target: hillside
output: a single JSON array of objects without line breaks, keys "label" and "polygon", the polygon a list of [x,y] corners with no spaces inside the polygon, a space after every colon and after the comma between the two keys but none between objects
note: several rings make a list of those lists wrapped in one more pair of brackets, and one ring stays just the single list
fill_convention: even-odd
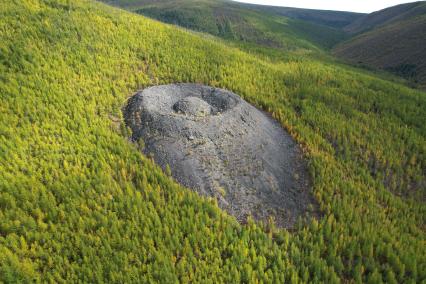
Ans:
[{"label": "hillside", "polygon": [[391,7],[369,14],[363,16],[354,21],[345,27],[344,30],[352,34],[356,34],[368,31],[386,25],[395,23],[400,21],[409,20],[417,16],[426,14],[426,1],[420,1],[411,3],[403,4]]},{"label": "hillside", "polygon": [[426,38],[425,34],[426,28],[426,2],[419,2],[421,3],[408,4],[387,9],[368,16],[362,25],[354,31],[368,30],[377,25],[377,27],[367,32],[365,32],[341,44],[334,48],[333,53],[339,57],[347,61],[355,64],[372,68],[378,68],[393,73],[410,81],[413,85],[422,88],[426,88]]},{"label": "hillside", "polygon": [[[204,32],[230,40],[230,39],[288,51],[303,49],[313,50],[329,48],[346,38],[346,34],[335,26],[346,24],[351,20],[356,19],[358,14],[334,12],[327,12],[311,10],[283,8],[275,9],[268,7],[244,4],[230,1],[216,0],[185,0],[163,1],[139,0],[126,1],[116,0],[106,2],[164,22],[181,26],[192,30]],[[336,23],[326,22],[326,18],[335,19]]]},{"label": "hillside", "polygon": [[365,14],[360,13],[337,11],[320,10],[310,9],[306,9],[287,7],[272,6],[262,5],[246,4],[240,3],[244,7],[249,7],[255,10],[260,11],[264,11],[275,14],[294,19],[302,20],[310,23],[317,24],[339,29],[347,26],[363,17]]},{"label": "hillside", "polygon": [[[84,0],[5,0],[0,12],[0,282],[11,283],[49,282],[166,283],[285,283],[343,283],[360,282],[419,283],[426,278],[425,218],[426,116],[426,98],[423,93],[326,60],[307,57],[271,60],[243,51],[234,44],[165,24],[94,1]],[[317,219],[301,218],[291,231],[275,228],[274,222],[256,223],[249,219],[244,225],[218,208],[216,200],[203,198],[176,183],[128,140],[131,134],[124,122],[122,110],[128,98],[138,90],[149,86],[176,82],[200,83],[233,91],[258,108],[268,112],[286,129],[303,149],[312,181],[312,192],[322,212]]]},{"label": "hillside", "polygon": [[[251,9],[257,11],[266,12],[269,14],[275,14],[316,24],[328,26],[334,28],[342,28],[350,24],[365,15],[361,13],[334,11],[306,9],[287,7],[280,7],[260,5],[224,0],[211,0],[206,2],[213,2],[236,6],[244,10],[247,9]],[[182,3],[178,0],[170,1],[172,0],[103,0],[103,2],[133,10],[148,5],[157,5],[160,3],[174,2],[175,3]]]}]

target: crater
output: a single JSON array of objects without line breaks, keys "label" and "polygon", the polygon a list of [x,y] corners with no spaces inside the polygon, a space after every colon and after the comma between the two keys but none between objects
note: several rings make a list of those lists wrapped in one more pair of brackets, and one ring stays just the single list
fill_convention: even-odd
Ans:
[{"label": "crater", "polygon": [[132,138],[135,142],[142,138],[145,144],[144,153],[152,155],[156,163],[164,169],[169,165],[173,178],[178,182],[202,195],[217,199],[218,205],[244,223],[250,215],[256,220],[267,221],[271,216],[275,221],[276,225],[280,227],[292,228],[297,218],[315,211],[316,206],[310,191],[310,179],[301,150],[289,134],[274,120],[267,114],[255,108],[230,91],[197,84],[173,84],[147,88],[138,92],[129,100],[124,112],[126,123],[132,130]]}]

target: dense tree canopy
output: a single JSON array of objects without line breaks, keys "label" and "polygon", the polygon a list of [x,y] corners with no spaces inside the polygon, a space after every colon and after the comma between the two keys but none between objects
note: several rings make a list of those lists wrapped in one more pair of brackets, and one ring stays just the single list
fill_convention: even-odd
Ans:
[{"label": "dense tree canopy", "polygon": [[[426,94],[335,63],[328,59],[314,59],[296,55],[290,59],[273,60],[244,52],[223,42],[197,35],[92,1],[82,0],[5,0],[0,6],[0,281],[9,282],[142,282],[155,281],[163,283],[194,281],[212,283],[326,282],[415,283],[426,279],[426,263],[424,223],[425,210]],[[241,225],[217,207],[215,200],[202,198],[175,183],[129,141],[128,130],[123,123],[121,108],[132,93],[146,86],[173,82],[198,82],[232,90],[253,104],[271,113],[304,148],[313,182],[313,192],[322,212],[319,219],[303,219],[292,232],[274,227],[273,223]]]}]

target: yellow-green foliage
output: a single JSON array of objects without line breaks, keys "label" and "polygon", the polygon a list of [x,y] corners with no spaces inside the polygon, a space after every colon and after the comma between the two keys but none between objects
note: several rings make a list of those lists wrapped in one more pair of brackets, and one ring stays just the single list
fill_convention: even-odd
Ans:
[{"label": "yellow-green foliage", "polygon": [[[426,278],[424,219],[426,123],[426,94],[329,63],[309,60],[271,63],[211,40],[94,2],[83,0],[7,0],[1,3],[0,22],[0,282],[77,282],[139,282],[155,281],[166,283],[195,281],[211,283],[260,282],[269,283],[322,281],[326,283],[352,281],[420,282]],[[128,130],[118,122],[122,117],[120,109],[133,92],[146,86],[172,82],[198,82],[230,89],[254,104],[272,113],[305,149],[313,179],[313,192],[322,210],[319,220],[301,222],[293,233],[275,229],[272,223],[240,225],[234,219],[218,209],[215,201],[203,199],[176,184],[127,140]]]}]

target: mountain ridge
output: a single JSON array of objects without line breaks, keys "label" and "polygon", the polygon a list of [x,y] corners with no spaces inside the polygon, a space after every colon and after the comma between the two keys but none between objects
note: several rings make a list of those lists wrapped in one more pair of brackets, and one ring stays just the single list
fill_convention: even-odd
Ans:
[{"label": "mountain ridge", "polygon": [[[123,1],[117,0],[106,2],[164,22],[177,25],[194,30],[205,32],[228,39],[234,39],[251,43],[270,46],[287,50],[301,47],[309,49],[322,48],[328,49],[340,41],[345,40],[345,34],[339,27],[344,26],[361,15],[355,13],[326,11],[279,7],[262,6],[230,1],[217,0],[213,1],[199,0],[178,0],[170,1],[166,0],[160,1],[145,0]],[[334,24],[326,20],[335,17],[340,24]]]},{"label": "mountain ridge", "polygon": [[352,34],[358,34],[384,25],[393,23],[399,21],[405,20],[416,16],[421,15],[426,13],[426,1],[411,2],[413,3],[402,4],[390,7],[371,13],[359,18],[359,19],[344,27],[344,30]]},{"label": "mountain ridge", "polygon": [[353,64],[373,68],[384,70],[402,77],[406,79],[415,87],[426,88],[426,9],[426,1],[418,2],[400,5],[376,12],[367,16],[360,22],[348,27],[349,32],[356,33],[354,37],[337,45],[333,50],[333,54]]},{"label": "mountain ridge", "polygon": [[350,24],[365,15],[365,13],[352,12],[346,11],[323,10],[304,8],[285,7],[279,6],[261,5],[238,2],[245,7],[250,7],[256,10],[267,11],[275,14],[292,18],[302,20],[335,28],[342,28]]}]

